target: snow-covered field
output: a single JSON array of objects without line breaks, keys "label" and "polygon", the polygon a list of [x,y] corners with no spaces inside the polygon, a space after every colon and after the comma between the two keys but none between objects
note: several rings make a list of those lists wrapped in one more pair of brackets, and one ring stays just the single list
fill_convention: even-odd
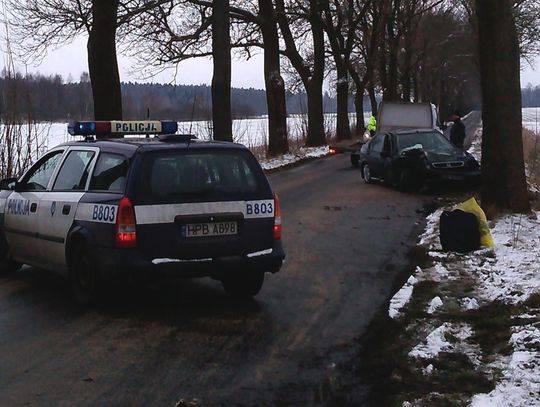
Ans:
[{"label": "snow-covered field", "polygon": [[[409,351],[409,358],[436,359],[441,352],[460,353],[467,356],[477,371],[498,377],[495,389],[487,394],[478,394],[472,397],[470,406],[477,407],[498,406],[503,407],[540,406],[540,310],[533,305],[527,305],[526,300],[540,293],[540,212],[535,212],[530,215],[505,215],[490,223],[491,233],[495,244],[494,248],[486,248],[467,254],[448,253],[443,251],[439,241],[439,219],[444,207],[428,216],[425,230],[418,244],[426,249],[433,263],[432,267],[425,269],[418,268],[390,302],[389,315],[393,318],[400,318],[406,310],[407,303],[413,294],[414,285],[421,281],[432,281],[448,285],[453,283],[458,287],[472,284],[472,289],[465,294],[458,288],[458,293],[437,296],[426,304],[426,313],[434,316],[427,324],[428,335]],[[509,357],[499,354],[485,355],[473,339],[474,329],[470,325],[451,321],[445,321],[442,312],[457,305],[465,312],[492,304],[493,300],[521,311],[512,316],[511,336],[509,342],[511,349]],[[403,406],[421,406],[424,400],[404,401]],[[423,371],[427,377],[434,372],[431,362]],[[481,145],[477,141],[471,149],[477,150]],[[449,337],[454,338],[454,343],[447,342]]]},{"label": "snow-covered field", "polygon": [[540,108],[524,108],[522,111],[522,117],[523,127],[535,132],[536,133],[540,133]]}]

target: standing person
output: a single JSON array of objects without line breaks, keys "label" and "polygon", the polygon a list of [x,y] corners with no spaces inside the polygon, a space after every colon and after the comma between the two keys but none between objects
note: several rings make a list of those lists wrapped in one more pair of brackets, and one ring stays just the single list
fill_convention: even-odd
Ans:
[{"label": "standing person", "polygon": [[458,111],[455,111],[452,117],[453,123],[454,123],[451,129],[450,134],[450,141],[457,147],[464,149],[464,141],[466,136],[465,131],[465,126],[461,120],[461,117]]},{"label": "standing person", "polygon": [[370,133],[371,137],[372,137],[375,135],[376,131],[376,126],[377,122],[375,116],[373,115],[368,119],[368,123],[367,128]]}]

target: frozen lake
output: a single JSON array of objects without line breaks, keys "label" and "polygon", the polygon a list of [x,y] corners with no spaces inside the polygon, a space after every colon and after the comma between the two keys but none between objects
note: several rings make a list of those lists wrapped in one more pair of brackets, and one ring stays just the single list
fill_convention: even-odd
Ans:
[{"label": "frozen lake", "polygon": [[[267,117],[260,117],[258,118],[233,120],[233,131],[234,141],[245,145],[249,147],[254,147],[266,145],[268,141],[267,126]],[[72,138],[67,132],[67,123],[39,123],[43,144],[42,150],[47,150]],[[179,133],[191,133],[202,139],[209,139],[211,132],[211,121],[195,121],[191,122],[179,122]],[[307,121],[305,116],[292,116],[287,119],[290,140],[302,140],[305,136],[307,125]],[[533,131],[540,131],[540,108],[527,108],[523,110],[523,126]],[[325,114],[325,131],[330,132],[335,129],[336,114]],[[350,114],[351,127],[355,126],[355,115]],[[370,117],[370,112],[364,114],[365,120]]]}]

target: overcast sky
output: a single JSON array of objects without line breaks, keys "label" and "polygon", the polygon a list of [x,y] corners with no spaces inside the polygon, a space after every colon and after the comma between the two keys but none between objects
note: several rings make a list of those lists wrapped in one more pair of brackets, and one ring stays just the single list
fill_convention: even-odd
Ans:
[{"label": "overcast sky", "polygon": [[[60,74],[66,79],[71,75],[74,81],[78,81],[82,72],[88,71],[86,55],[86,38],[79,38],[71,44],[49,53],[39,66],[29,65],[28,72],[39,72],[45,75]],[[174,70],[166,71],[155,78],[145,81],[184,84],[210,84],[212,75],[212,62],[208,59],[184,61],[180,66],[175,80]],[[263,66],[263,60],[262,55],[258,54],[248,61],[233,61],[232,74],[232,83],[234,87],[250,87],[264,89]],[[133,63],[129,59],[119,56],[119,62],[121,81],[142,81],[140,72],[133,72]],[[523,88],[529,83],[540,86],[540,58],[537,58],[535,70],[526,65],[522,72],[521,83]],[[24,66],[19,65],[19,69],[24,72]]]}]

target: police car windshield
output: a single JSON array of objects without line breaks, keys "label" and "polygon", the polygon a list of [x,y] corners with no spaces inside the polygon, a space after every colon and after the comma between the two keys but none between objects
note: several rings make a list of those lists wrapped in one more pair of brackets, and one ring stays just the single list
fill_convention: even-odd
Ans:
[{"label": "police car windshield", "polygon": [[145,155],[142,168],[143,174],[138,195],[146,200],[159,201],[195,200],[202,201],[218,200],[229,197],[247,198],[259,194],[264,184],[264,177],[255,160],[247,151],[237,150],[196,151],[192,151],[153,152]]},{"label": "police car windshield", "polygon": [[443,153],[453,152],[454,148],[450,142],[441,134],[437,132],[416,132],[412,133],[400,134],[396,135],[397,145],[399,153],[401,153],[413,149],[421,149],[425,151]]}]

